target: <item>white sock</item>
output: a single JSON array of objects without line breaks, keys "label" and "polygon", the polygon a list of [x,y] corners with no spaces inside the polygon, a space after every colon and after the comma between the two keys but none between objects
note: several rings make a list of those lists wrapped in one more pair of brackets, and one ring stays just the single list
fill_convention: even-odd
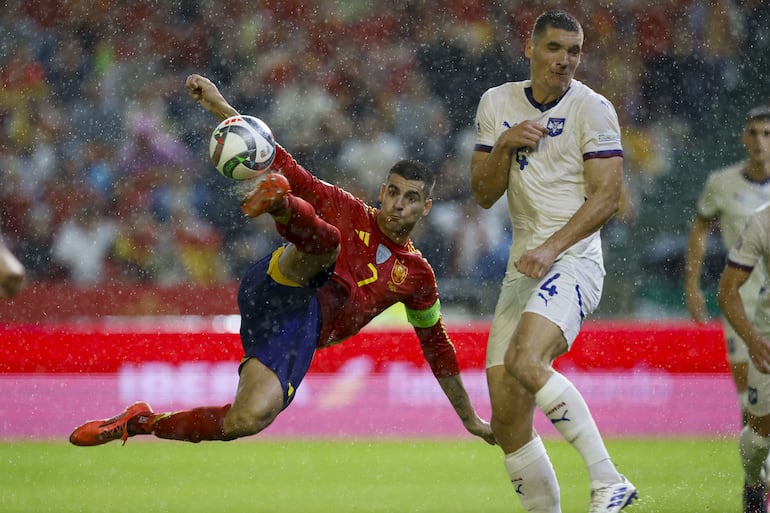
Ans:
[{"label": "white sock", "polygon": [[581,455],[587,468],[591,480],[606,483],[620,482],[621,478],[611,461],[608,452],[586,403],[582,396],[571,382],[558,372],[554,372],[546,383],[535,395],[535,402],[560,433]]},{"label": "white sock", "polygon": [[516,492],[524,509],[530,513],[560,513],[560,491],[555,472],[540,437],[536,437],[518,450],[505,456],[504,464]]},{"label": "white sock", "polygon": [[768,456],[770,449],[770,439],[761,436],[754,431],[749,426],[745,426],[741,432],[739,442],[740,454],[745,476],[746,484],[753,487],[759,485],[762,480],[762,466]]}]

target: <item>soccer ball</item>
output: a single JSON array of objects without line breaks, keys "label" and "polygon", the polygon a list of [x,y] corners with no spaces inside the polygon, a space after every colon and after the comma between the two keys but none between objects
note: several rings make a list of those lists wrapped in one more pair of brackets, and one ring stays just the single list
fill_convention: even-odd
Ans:
[{"label": "soccer ball", "polygon": [[270,168],[275,157],[276,146],[274,138],[270,128],[266,123],[256,117],[243,115],[236,115],[221,122],[212,133],[209,146],[209,154],[212,162],[218,171],[225,177],[236,180],[246,180],[260,176]]}]

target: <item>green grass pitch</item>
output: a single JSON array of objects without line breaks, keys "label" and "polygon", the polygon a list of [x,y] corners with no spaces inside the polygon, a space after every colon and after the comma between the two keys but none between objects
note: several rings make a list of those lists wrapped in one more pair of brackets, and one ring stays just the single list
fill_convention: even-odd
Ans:
[{"label": "green grass pitch", "polygon": [[[300,513],[379,512],[447,513],[452,512],[518,512],[522,510],[503,469],[501,450],[473,440],[365,440],[329,441],[282,440],[254,438],[238,442],[193,444],[133,439],[123,448],[118,442],[94,448],[80,448],[57,442],[0,442],[0,511],[5,513],[176,512]],[[606,443],[617,465],[639,488],[641,500],[625,510],[633,513],[740,512],[742,476],[735,438],[717,439],[611,439]],[[546,438],[546,444],[561,482],[563,513],[587,512],[589,479],[576,452],[565,442]]]}]

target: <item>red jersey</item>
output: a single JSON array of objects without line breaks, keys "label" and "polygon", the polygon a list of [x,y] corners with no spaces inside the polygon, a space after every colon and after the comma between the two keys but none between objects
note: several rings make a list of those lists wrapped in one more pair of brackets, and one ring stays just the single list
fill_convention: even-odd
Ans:
[{"label": "red jersey", "polygon": [[340,231],[341,252],[336,262],[334,276],[319,291],[318,296],[322,311],[322,324],[319,347],[335,344],[357,333],[376,316],[392,305],[402,301],[409,310],[426,310],[436,303],[438,294],[435,276],[428,262],[409,240],[405,245],[398,245],[382,233],[376,221],[379,211],[338,187],[322,181],[290,159],[281,159],[281,171],[290,182],[293,194],[311,203],[320,217]]},{"label": "red jersey", "polygon": [[[341,232],[341,252],[337,259],[333,277],[318,290],[318,298],[322,314],[322,324],[317,347],[326,347],[340,342],[357,333],[376,316],[394,304],[402,302],[409,311],[429,311],[438,306],[438,290],[434,272],[428,262],[409,240],[405,245],[397,245],[381,231],[377,223],[378,209],[372,207],[340,188],[319,179],[303,168],[278,145],[274,168],[278,168],[291,184],[292,193],[313,205],[318,215]],[[438,315],[434,324],[416,329],[426,357],[436,375],[449,375],[459,373],[454,348]]]}]

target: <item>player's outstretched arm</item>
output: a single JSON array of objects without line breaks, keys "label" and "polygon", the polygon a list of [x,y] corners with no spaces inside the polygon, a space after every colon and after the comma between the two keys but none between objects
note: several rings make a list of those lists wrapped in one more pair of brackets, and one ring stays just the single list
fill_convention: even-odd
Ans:
[{"label": "player's outstretched arm", "polygon": [[[219,122],[228,118],[240,114],[237,110],[229,104],[212,81],[207,78],[197,74],[192,74],[187,77],[185,85],[191,97],[197,101],[203,108],[215,116]],[[287,156],[296,166],[296,163],[288,152],[280,145],[276,143],[276,161],[284,163]]]},{"label": "player's outstretched arm", "polygon": [[439,384],[465,427],[470,433],[480,437],[492,445],[496,444],[490,425],[476,414],[462,380],[454,346],[447,333],[443,321],[439,315],[438,320],[431,327],[421,327],[415,326],[415,331],[420,341],[423,354]]},{"label": "player's outstretched arm", "polygon": [[189,94],[194,99],[206,110],[212,114],[220,121],[239,114],[225,99],[213,82],[207,78],[197,74],[192,74],[187,77],[185,84]]},{"label": "player's outstretched arm", "polygon": [[464,426],[470,433],[483,439],[488,443],[492,445],[496,445],[496,441],[491,429],[490,424],[479,417],[472,406],[461,378],[459,374],[458,375],[436,378],[439,384],[461,420]]}]

